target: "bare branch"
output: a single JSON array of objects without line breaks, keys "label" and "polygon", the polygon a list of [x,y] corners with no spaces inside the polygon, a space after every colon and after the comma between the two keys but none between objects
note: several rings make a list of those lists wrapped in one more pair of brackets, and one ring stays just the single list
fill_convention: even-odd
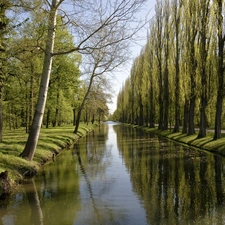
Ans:
[{"label": "bare branch", "polygon": [[[68,54],[77,51],[84,53],[88,52],[89,50],[100,49],[100,43],[104,42],[104,45],[101,44],[101,48],[105,48],[109,45],[112,45],[123,41],[132,39],[144,26],[149,23],[149,20],[142,21],[135,18],[135,14],[141,10],[146,0],[140,0],[124,1],[107,1],[104,5],[102,1],[96,6],[92,4],[88,1],[88,6],[86,1],[82,1],[82,5],[76,5],[78,13],[77,13],[80,17],[79,10],[85,13],[82,17],[91,18],[86,21],[82,21],[74,15],[66,16],[66,9],[62,10],[63,16],[67,18],[67,22],[74,31],[75,38],[76,42],[78,42],[74,48],[63,51],[57,52],[52,53],[53,56],[56,55]],[[113,33],[114,35],[113,41],[110,41],[108,37],[112,35]],[[132,23],[135,23],[135,26],[132,26]],[[108,42],[106,44],[106,38]],[[86,12],[83,10],[86,9]]]}]

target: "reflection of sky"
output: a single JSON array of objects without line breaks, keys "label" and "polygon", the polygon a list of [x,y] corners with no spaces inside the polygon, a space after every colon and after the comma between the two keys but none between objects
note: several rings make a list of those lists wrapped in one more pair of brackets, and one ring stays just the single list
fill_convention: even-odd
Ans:
[{"label": "reflection of sky", "polygon": [[[116,134],[113,129],[113,125],[109,125],[108,138],[106,145],[106,153],[101,164],[104,164],[104,162],[110,162],[105,169],[105,176],[103,177],[97,174],[95,178],[90,179],[92,190],[92,194],[91,199],[87,185],[86,180],[82,178],[80,185],[81,200],[83,201],[82,210],[76,215],[79,215],[76,220],[74,224],[123,224],[136,225],[147,224],[146,219],[145,210],[142,208],[137,196],[132,190],[132,186],[129,175],[126,169],[118,152],[117,145],[117,139]],[[86,171],[87,175],[88,177],[88,171]]]}]

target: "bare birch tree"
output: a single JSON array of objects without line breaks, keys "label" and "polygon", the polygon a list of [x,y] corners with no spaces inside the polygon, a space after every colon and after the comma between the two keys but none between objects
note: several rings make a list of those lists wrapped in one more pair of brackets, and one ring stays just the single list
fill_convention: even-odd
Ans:
[{"label": "bare birch tree", "polygon": [[[141,10],[146,0],[114,0],[103,1],[101,0],[92,2],[86,1],[53,0],[51,1],[45,0],[46,3],[45,12],[48,7],[49,12],[48,25],[48,32],[46,42],[46,46],[44,50],[45,55],[44,59],[42,75],[37,105],[27,142],[23,152],[21,154],[22,157],[32,161],[35,152],[38,140],[44,112],[47,96],[53,56],[58,55],[71,53],[75,51],[88,54],[98,49],[106,48],[115,44],[119,44],[120,42],[132,39],[137,32],[145,23],[139,21],[135,18],[135,14]],[[62,20],[64,20],[66,25],[69,26],[75,37],[75,47],[70,49],[61,49],[54,53],[54,47],[55,31],[57,28],[57,11]],[[135,28],[132,28],[131,24],[136,22]],[[113,34],[113,39],[108,38]],[[69,8],[68,10],[68,4],[71,4]]]},{"label": "bare birch tree", "polygon": [[[88,98],[91,93],[93,84],[98,80],[98,83],[102,85],[107,86],[106,79],[103,78],[106,76],[112,76],[111,72],[121,66],[129,57],[127,53],[127,46],[128,44],[123,41],[117,43],[113,41],[115,38],[113,32],[112,34],[99,44],[100,48],[92,49],[89,53],[84,56],[83,63],[84,66],[83,71],[84,75],[88,78],[86,79],[87,83],[87,89],[83,99],[78,110],[78,111],[74,133],[77,133],[79,126],[81,114],[85,104]],[[108,42],[108,38],[114,42],[114,43],[110,45],[105,44]],[[104,34],[104,30],[103,31]]]}]

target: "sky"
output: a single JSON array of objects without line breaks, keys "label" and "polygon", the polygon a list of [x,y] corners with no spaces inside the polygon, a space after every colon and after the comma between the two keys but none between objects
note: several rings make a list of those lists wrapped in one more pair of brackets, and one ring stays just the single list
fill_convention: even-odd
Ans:
[{"label": "sky", "polygon": [[[112,75],[116,77],[113,81],[113,93],[112,104],[108,104],[109,110],[111,114],[116,110],[117,104],[117,96],[122,87],[123,84],[130,74],[130,70],[132,66],[133,61],[140,53],[141,49],[145,46],[147,39],[147,32],[149,28],[149,25],[145,25],[147,26],[141,30],[137,35],[143,39],[139,41],[138,40],[136,44],[132,43],[133,47],[131,48],[132,56],[130,61],[126,63],[126,66],[122,67],[119,72],[116,72]],[[140,12],[140,18],[141,18],[145,17],[148,13],[148,20],[149,20],[154,17],[156,0],[148,0],[146,3],[146,9]],[[147,12],[150,10],[150,13]]]}]

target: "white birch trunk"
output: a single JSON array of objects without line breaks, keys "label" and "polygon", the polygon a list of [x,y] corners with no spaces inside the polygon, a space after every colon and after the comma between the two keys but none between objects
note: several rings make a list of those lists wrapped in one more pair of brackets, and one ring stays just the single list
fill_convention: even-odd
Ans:
[{"label": "white birch trunk", "polygon": [[27,142],[23,151],[21,154],[22,157],[32,161],[36,148],[39,136],[41,126],[43,118],[46,102],[50,76],[52,65],[52,55],[54,47],[55,31],[56,24],[57,8],[57,4],[58,0],[52,0],[52,4],[51,6],[48,24],[48,34],[46,42],[46,47],[45,51],[44,62],[39,93],[38,100],[36,108],[35,113],[31,127]]}]

